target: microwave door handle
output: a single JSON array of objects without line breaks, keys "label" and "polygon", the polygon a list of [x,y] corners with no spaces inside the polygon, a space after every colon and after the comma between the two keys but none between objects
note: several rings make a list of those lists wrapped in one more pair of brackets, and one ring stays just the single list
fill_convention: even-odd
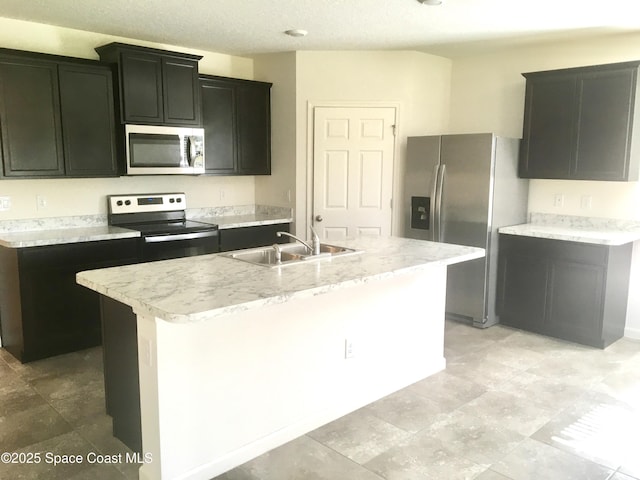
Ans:
[{"label": "microwave door handle", "polygon": [[191,136],[187,136],[186,140],[187,142],[187,151],[186,149],[188,166],[193,166],[194,162],[194,160],[197,154],[196,149],[196,145]]}]

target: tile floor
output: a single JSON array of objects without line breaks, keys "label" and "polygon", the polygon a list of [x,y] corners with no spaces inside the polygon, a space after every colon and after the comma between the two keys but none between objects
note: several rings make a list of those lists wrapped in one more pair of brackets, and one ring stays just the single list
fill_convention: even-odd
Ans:
[{"label": "tile floor", "polygon": [[[222,475],[216,480],[441,480],[472,479],[483,480],[590,480],[640,480],[640,343],[624,339],[602,351],[498,326],[483,331],[448,321],[446,328],[446,370],[352,413]],[[0,452],[78,454],[125,455],[129,450],[110,434],[110,419],[103,413],[104,393],[102,382],[101,350],[97,348],[22,365],[0,348]],[[0,464],[0,479],[137,479],[137,463],[51,465],[43,462],[29,465]]]}]

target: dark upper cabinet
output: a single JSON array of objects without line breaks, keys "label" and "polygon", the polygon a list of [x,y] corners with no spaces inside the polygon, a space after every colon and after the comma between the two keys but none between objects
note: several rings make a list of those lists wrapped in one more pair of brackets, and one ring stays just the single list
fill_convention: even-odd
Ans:
[{"label": "dark upper cabinet", "polygon": [[122,123],[185,126],[201,126],[200,98],[198,84],[198,61],[201,56],[161,50],[117,43],[113,43],[96,48],[101,60],[118,65],[120,110]]},{"label": "dark upper cabinet", "polygon": [[574,136],[575,77],[571,76],[558,76],[531,79],[527,78],[524,129],[520,152],[520,176],[528,178],[569,178],[573,159],[572,140]]},{"label": "dark upper cabinet", "polygon": [[160,56],[134,52],[122,52],[120,59],[120,89],[122,104],[122,123],[147,123],[160,124],[164,122],[161,62]]},{"label": "dark upper cabinet", "polygon": [[205,133],[205,157],[206,173],[217,175],[263,175],[271,173],[270,83],[203,75],[200,78],[200,93],[202,100],[202,116]]},{"label": "dark upper cabinet", "polygon": [[5,177],[52,177],[64,175],[64,163],[61,130],[60,109],[57,64],[54,62],[8,55],[0,55],[0,123],[2,143],[3,173]]},{"label": "dark upper cabinet", "polygon": [[597,347],[604,348],[624,335],[629,287],[632,243],[619,246],[600,245],[500,234],[499,239],[499,255],[496,309],[502,324]]},{"label": "dark upper cabinet", "polygon": [[111,69],[103,66],[61,65],[59,69],[60,103],[61,104],[65,169],[67,176],[84,177],[114,176],[118,174],[114,104]]},{"label": "dark upper cabinet", "polygon": [[205,134],[205,169],[207,174],[237,174],[237,147],[236,90],[232,84],[227,82],[218,82],[214,80],[201,80],[202,117]]},{"label": "dark upper cabinet", "polygon": [[0,137],[2,145],[3,177],[35,178],[68,176],[85,177],[118,176],[116,149],[112,72],[110,67],[94,61],[2,49],[0,53]]},{"label": "dark upper cabinet", "polygon": [[526,73],[525,111],[519,169],[519,175],[525,178],[634,181],[639,180],[640,164],[640,135],[634,135],[633,127],[639,112],[637,90],[638,61],[622,63],[542,72]]},{"label": "dark upper cabinet", "polygon": [[270,84],[258,83],[243,83],[237,87],[238,144],[238,172],[244,174],[270,174],[270,151],[271,143],[270,120]]}]

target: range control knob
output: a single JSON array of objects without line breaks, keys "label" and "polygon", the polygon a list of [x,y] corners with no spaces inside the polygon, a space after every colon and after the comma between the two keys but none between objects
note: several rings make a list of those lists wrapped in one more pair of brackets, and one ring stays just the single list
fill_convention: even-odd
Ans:
[{"label": "range control knob", "polygon": [[182,201],[182,198],[179,197],[175,200],[179,203],[183,202]]},{"label": "range control knob", "polygon": [[122,200],[118,200],[116,203],[117,206],[121,206],[123,205],[123,201]]},{"label": "range control knob", "polygon": [[125,200],[124,204],[125,202],[125,206],[126,204],[127,206],[131,205],[131,200]]},{"label": "range control knob", "polygon": [[169,202],[172,203],[176,202],[175,201],[175,199],[173,198],[169,198]]}]

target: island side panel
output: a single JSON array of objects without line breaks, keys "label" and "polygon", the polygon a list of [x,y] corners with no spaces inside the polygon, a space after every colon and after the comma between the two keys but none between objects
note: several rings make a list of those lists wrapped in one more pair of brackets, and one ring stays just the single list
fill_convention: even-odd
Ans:
[{"label": "island side panel", "polygon": [[[316,428],[443,369],[445,365],[443,353],[446,266],[433,266],[418,271],[374,280],[321,295],[297,298],[289,302],[230,314],[201,322],[180,324],[139,316],[138,325],[143,451],[152,453],[153,461],[142,466],[139,477],[144,479],[193,478],[211,478]],[[353,358],[346,358],[345,343],[348,339],[353,344]]]}]

